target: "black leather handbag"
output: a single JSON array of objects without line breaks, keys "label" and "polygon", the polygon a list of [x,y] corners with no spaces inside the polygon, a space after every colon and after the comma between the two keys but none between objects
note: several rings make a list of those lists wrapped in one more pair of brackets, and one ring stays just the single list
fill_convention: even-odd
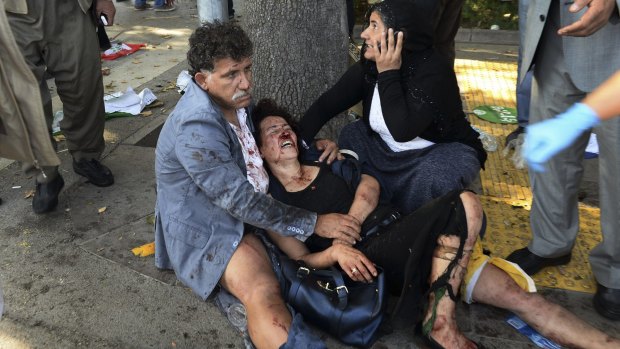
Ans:
[{"label": "black leather handbag", "polygon": [[377,338],[378,332],[384,316],[385,287],[384,272],[378,267],[378,275],[372,283],[355,282],[334,267],[320,270],[307,267],[303,262],[293,260],[281,255],[280,262],[285,284],[282,288],[285,300],[311,324],[331,334],[346,344],[364,348],[372,345]]}]

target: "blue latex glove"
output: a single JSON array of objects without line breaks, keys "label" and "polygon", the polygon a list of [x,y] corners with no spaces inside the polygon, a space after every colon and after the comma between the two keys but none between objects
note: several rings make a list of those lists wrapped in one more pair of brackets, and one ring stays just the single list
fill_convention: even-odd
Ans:
[{"label": "blue latex glove", "polygon": [[544,168],[543,164],[556,154],[566,148],[571,144],[585,131],[600,123],[600,119],[594,110],[582,103],[576,103],[564,113],[554,118],[528,126],[526,129],[525,142],[523,148],[522,155],[526,160],[530,169],[540,172],[544,172]]}]

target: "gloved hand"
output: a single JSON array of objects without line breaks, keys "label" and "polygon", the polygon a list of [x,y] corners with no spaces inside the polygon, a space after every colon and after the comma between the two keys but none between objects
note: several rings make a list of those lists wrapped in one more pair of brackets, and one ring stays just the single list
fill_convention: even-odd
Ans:
[{"label": "gloved hand", "polygon": [[525,143],[523,149],[523,157],[527,160],[529,168],[535,171],[544,172],[544,168],[543,164],[553,156],[567,147],[571,144],[585,131],[600,123],[600,119],[594,110],[582,103],[576,103],[564,113],[559,115],[552,119],[546,120],[542,122],[530,125],[526,129]]}]

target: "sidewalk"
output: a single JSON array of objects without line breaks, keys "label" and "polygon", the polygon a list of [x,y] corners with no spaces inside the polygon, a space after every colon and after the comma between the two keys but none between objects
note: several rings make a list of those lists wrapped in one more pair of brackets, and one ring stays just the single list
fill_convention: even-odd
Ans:
[{"label": "sidewalk", "polygon": [[[40,216],[32,212],[30,199],[24,198],[33,187],[33,179],[25,177],[15,163],[0,163],[0,195],[4,202],[0,207],[0,278],[5,300],[5,313],[0,322],[0,348],[243,348],[243,341],[211,301],[203,302],[177,281],[173,273],[156,271],[152,257],[141,258],[133,255],[130,249],[153,240],[153,228],[148,217],[153,213],[155,200],[154,149],[158,131],[179,97],[173,85],[179,72],[186,68],[185,57],[188,37],[198,22],[194,1],[177,3],[177,11],[166,13],[134,12],[129,1],[117,3],[117,25],[109,30],[110,36],[126,42],[147,43],[147,49],[103,65],[111,68],[112,74],[103,78],[107,93],[124,90],[131,85],[138,92],[146,87],[150,88],[165,105],[151,110],[153,115],[114,119],[106,123],[106,150],[103,162],[115,173],[116,184],[108,188],[97,188],[72,172],[70,156],[61,148],[61,173],[66,181],[58,209],[52,213]],[[457,320],[465,333],[488,348],[534,348],[533,344],[504,322],[509,313],[481,305],[470,306],[459,304]],[[460,84],[473,83],[468,76],[476,62],[513,65],[518,51],[515,46],[482,44],[466,41],[457,45]],[[577,292],[543,288],[541,292],[609,334],[620,336],[620,324],[606,321],[592,310],[590,295]],[[418,348],[420,341],[413,334],[412,328],[398,330],[380,340],[375,348]],[[502,82],[510,104],[510,86],[517,75],[491,69],[483,71],[487,76]],[[334,340],[324,335],[330,348],[346,348]],[[55,102],[54,111],[61,107]],[[487,91],[478,91],[483,97]]]}]

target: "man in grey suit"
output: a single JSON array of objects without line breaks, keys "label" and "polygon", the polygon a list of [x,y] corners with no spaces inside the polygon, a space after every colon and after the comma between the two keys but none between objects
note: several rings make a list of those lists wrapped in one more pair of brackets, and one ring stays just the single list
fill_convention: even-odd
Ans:
[{"label": "man in grey suit", "polygon": [[[618,11],[620,0],[578,0],[574,1],[546,0],[532,0],[528,11],[521,76],[535,63],[530,116],[531,124],[554,117],[576,103],[620,68],[620,17]],[[585,132],[568,148],[550,160],[543,172],[530,171],[533,199],[530,221],[533,237],[528,247],[513,252],[507,259],[519,264],[527,273],[534,274],[544,267],[569,263],[571,252],[579,227],[577,194],[583,171],[582,161],[589,134]],[[590,261],[598,286],[594,301],[595,308],[602,316],[620,321],[620,175],[620,117],[600,122],[594,129],[598,137],[600,152],[600,194],[602,242],[590,252]]]}]

